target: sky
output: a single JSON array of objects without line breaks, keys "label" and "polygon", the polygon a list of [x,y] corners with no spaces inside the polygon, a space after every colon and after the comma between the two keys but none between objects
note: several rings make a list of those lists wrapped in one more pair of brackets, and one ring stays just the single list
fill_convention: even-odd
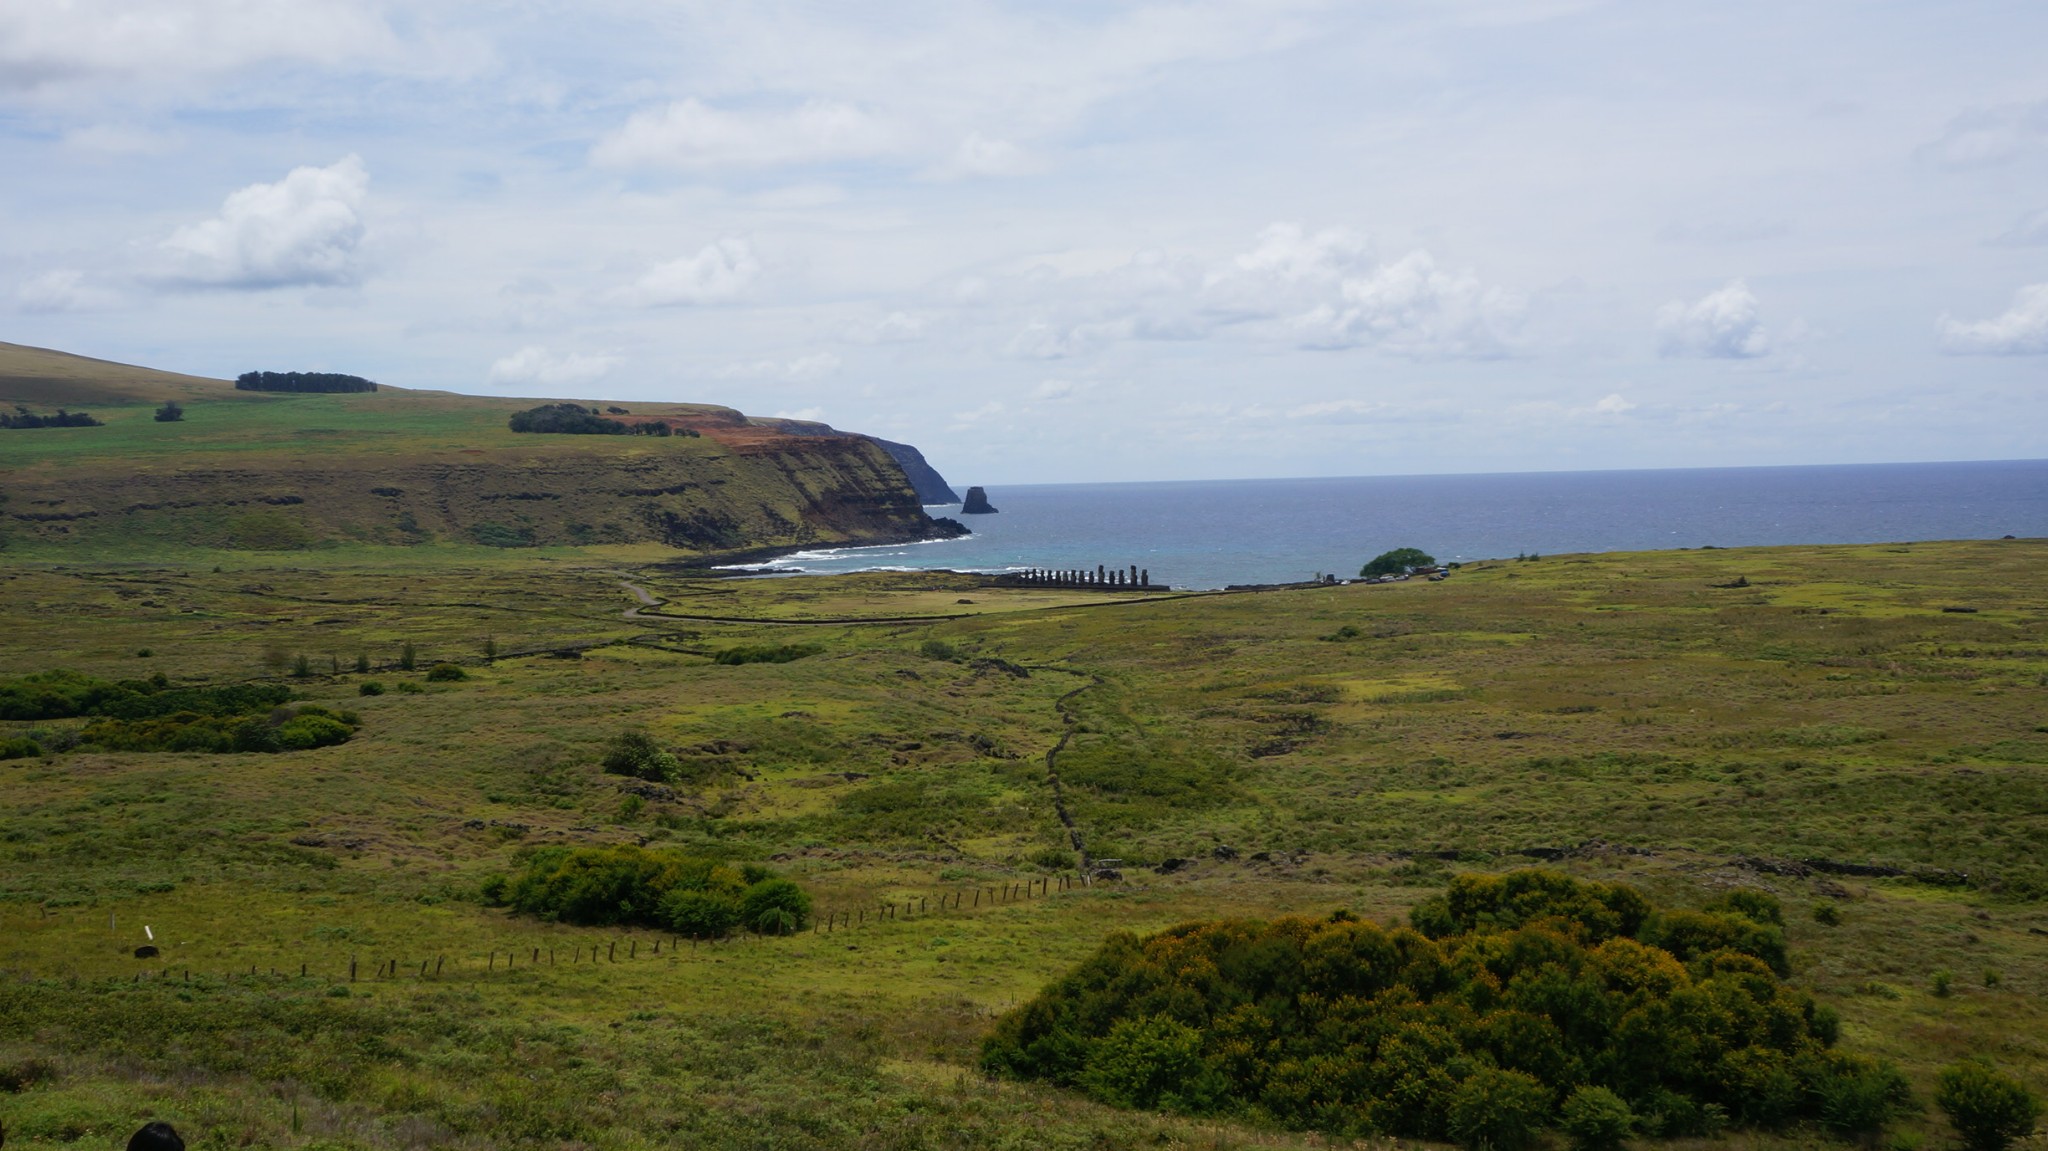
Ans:
[{"label": "sky", "polygon": [[255,369],[348,371],[399,386],[534,397],[717,403],[910,441],[956,484],[2044,458],[2048,444],[2048,4],[2013,2],[1584,3],[1564,0],[817,3],[666,0],[7,0],[0,21],[0,339],[214,377]]}]

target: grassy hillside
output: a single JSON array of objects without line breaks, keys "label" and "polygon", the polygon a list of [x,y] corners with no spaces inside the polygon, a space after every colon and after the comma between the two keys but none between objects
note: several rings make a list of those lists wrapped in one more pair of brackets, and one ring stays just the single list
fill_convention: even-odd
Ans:
[{"label": "grassy hillside", "polygon": [[[985,1081],[972,1068],[991,1019],[1094,950],[1106,934],[1222,915],[1401,914],[1459,871],[1547,863],[1587,878],[1624,879],[1682,907],[1746,887],[1785,901],[1795,983],[1842,1013],[1844,1048],[1897,1060],[1925,1098],[1936,1067],[1972,1052],[2047,1087],[2048,899],[2048,544],[2004,542],[1556,557],[1470,566],[1447,582],[1104,602],[941,575],[762,581],[698,581],[617,553],[345,549],[288,559],[210,552],[190,564],[11,563],[0,575],[0,678],[52,667],[195,682],[281,677],[311,701],[360,712],[362,730],[345,745],[272,756],[66,752],[0,763],[10,806],[0,858],[0,1071],[0,1119],[25,1147],[101,1145],[151,1112],[219,1143],[296,1146],[882,1147],[1324,1146],[1316,1137],[1108,1110],[1056,1089]],[[770,861],[811,888],[832,932],[691,948],[656,932],[537,923],[485,905],[480,888],[536,845],[620,842]],[[607,739],[632,726],[653,734],[697,782],[652,790],[598,769]],[[818,652],[790,663],[719,664],[722,650],[803,642]],[[1796,1131],[1711,1138],[1688,1146],[1792,1147],[1817,1138]],[[1901,1151],[1950,1138],[1931,1110],[1892,1136]],[[1073,836],[1095,862],[1115,859],[1121,882],[1080,883]],[[428,684],[423,669],[440,658],[464,662],[468,680]],[[164,954],[132,959],[147,923]]]},{"label": "grassy hillside", "polygon": [[[0,442],[0,543],[20,554],[44,547],[65,555],[111,557],[186,547],[285,552],[345,544],[511,546],[646,544],[703,555],[815,544],[922,538],[935,532],[900,467],[879,445],[854,436],[785,435],[724,407],[688,404],[632,404],[633,415],[667,417],[702,434],[670,437],[514,434],[506,419],[538,401],[397,390],[335,395],[242,392],[225,381],[206,381],[8,345],[0,347],[0,404],[88,410],[104,427],[7,430]],[[184,406],[182,421],[158,422],[155,408],[168,399]]]}]

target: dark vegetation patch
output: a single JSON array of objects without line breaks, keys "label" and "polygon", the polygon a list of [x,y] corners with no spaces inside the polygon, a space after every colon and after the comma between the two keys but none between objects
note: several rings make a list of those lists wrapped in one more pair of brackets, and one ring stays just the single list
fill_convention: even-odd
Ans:
[{"label": "dark vegetation patch", "polygon": [[290,708],[291,689],[277,684],[235,684],[199,687],[172,687],[161,673],[146,680],[109,681],[67,670],[54,670],[0,682],[0,720],[31,722],[83,718],[93,720],[80,728],[59,728],[17,737],[36,747],[35,755],[88,744],[109,751],[163,752],[270,752],[311,749],[346,742],[361,723],[357,715],[308,704]]},{"label": "dark vegetation patch", "polygon": [[[594,410],[571,402],[542,405],[515,413],[509,418],[508,427],[515,433],[602,435],[633,435],[697,437],[699,433],[693,429],[674,426],[663,420],[646,420],[629,422],[608,418]],[[612,408],[616,414],[626,414],[623,409]]]},{"label": "dark vegetation patch", "polygon": [[1459,875],[1446,894],[1416,907],[1410,928],[1385,928],[1348,916],[1186,924],[1147,938],[1119,932],[1085,963],[1000,1021],[983,1047],[983,1066],[992,1073],[1051,1081],[1115,1105],[1234,1116],[1327,1132],[1460,1140],[1470,1146],[1523,1147],[1564,1114],[1585,1127],[1616,1108],[1589,1091],[1606,1092],[1627,1114],[1621,1126],[1667,1137],[1705,1135],[1724,1123],[1768,1129],[1812,1119],[1841,1134],[1873,1134],[1910,1104],[1907,1082],[1890,1064],[1833,1049],[1840,1026],[1833,1014],[1780,981],[1786,965],[1780,911],[1771,896],[1749,894],[1705,911],[1658,910],[1634,889],[1533,869],[1497,876]]},{"label": "dark vegetation patch", "polygon": [[85,412],[71,412],[61,408],[55,413],[48,415],[35,413],[25,407],[17,405],[13,413],[0,412],[0,429],[30,429],[60,427],[87,427],[102,426],[103,422]]},{"label": "dark vegetation patch", "polygon": [[634,925],[660,928],[693,938],[721,938],[740,928],[764,934],[789,934],[810,926],[811,899],[800,886],[759,865],[623,846],[608,848],[549,847],[533,851],[516,877],[494,876],[484,882],[485,898],[509,905],[514,911],[547,920],[583,925]]},{"label": "dark vegetation patch", "polygon": [[715,663],[723,665],[736,665],[754,663],[769,663],[773,664],[790,663],[819,653],[824,649],[817,645],[802,644],[764,645],[742,645],[722,649],[713,657]]},{"label": "dark vegetation patch", "polygon": [[364,393],[378,391],[378,384],[363,377],[339,373],[250,371],[238,376],[235,385],[238,390],[295,393]]}]

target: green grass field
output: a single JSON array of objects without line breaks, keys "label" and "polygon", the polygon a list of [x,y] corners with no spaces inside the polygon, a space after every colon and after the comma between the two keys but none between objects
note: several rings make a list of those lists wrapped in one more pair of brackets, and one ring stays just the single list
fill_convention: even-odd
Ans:
[{"label": "green grass field", "polygon": [[[361,712],[362,730],[346,745],[274,755],[68,753],[0,762],[0,1115],[12,1147],[104,1146],[158,1114],[210,1147],[1311,1147],[1317,1137],[1111,1110],[1051,1088],[984,1080],[974,1058],[991,1019],[1094,950],[1105,934],[1218,916],[1334,911],[1395,919],[1461,869],[1545,865],[1632,884],[1686,907],[1741,886],[1785,900],[1796,982],[1843,1013],[1844,1047],[1896,1060],[1926,1099],[1937,1067],[1971,1053],[2048,1088],[2048,543],[2002,542],[1566,556],[1468,566],[1447,582],[1102,602],[945,576],[709,581],[659,565],[650,549],[337,548],[285,556],[191,550],[148,565],[29,555],[0,570],[0,678],[53,667],[199,683],[286,677],[308,700]],[[534,845],[642,843],[773,862],[854,927],[691,948],[655,932],[542,925],[483,905],[477,886]],[[704,782],[647,797],[597,768],[604,741],[630,726],[650,731]],[[1059,794],[1091,858],[1119,860],[1123,880],[1082,886],[1046,767],[1060,739]],[[821,649],[792,663],[719,665],[720,650],[797,642]],[[1932,1107],[1887,1137],[1898,1151],[1949,1143]],[[1823,1141],[1799,1129],[1687,1143],[1770,1149]],[[429,662],[461,661],[470,680],[425,684]],[[135,960],[147,924],[163,955]],[[665,602],[642,613],[628,582]]]}]

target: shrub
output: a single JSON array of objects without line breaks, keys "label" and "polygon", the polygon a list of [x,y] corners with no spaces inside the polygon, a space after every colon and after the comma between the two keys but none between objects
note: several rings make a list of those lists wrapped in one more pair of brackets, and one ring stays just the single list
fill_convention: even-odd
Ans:
[{"label": "shrub", "polygon": [[0,741],[0,760],[39,757],[44,754],[44,748],[32,738],[19,736]]},{"label": "shrub", "polygon": [[[1903,1098],[1895,1069],[1831,1052],[1839,1021],[1779,979],[1768,959],[1720,945],[1730,942],[1767,953],[1780,936],[1746,912],[1658,912],[1638,891],[1622,885],[1582,882],[1560,872],[1528,869],[1501,875],[1458,875],[1447,893],[1414,909],[1415,929],[1384,927],[1347,916],[1183,924],[1147,938],[1121,933],[1031,1001],[1002,1017],[983,1045],[982,1065],[993,1073],[1073,1085],[1125,1083],[1130,1077],[1096,1069],[1107,1035],[1123,1024],[1163,1015],[1199,1035],[1199,1053],[1225,1075],[1222,1096],[1184,1095],[1176,1107],[1264,1113],[1285,1126],[1516,1147],[1527,1144],[1555,1101],[1594,1087],[1572,1110],[1589,1145],[1626,1131],[1631,1112],[1644,1132],[1672,1137],[1714,1134],[1732,1114],[1753,1126],[1809,1117],[1849,1131],[1885,1121]],[[1685,946],[1683,956],[1658,944],[1667,938]]]},{"label": "shrub", "polygon": [[789,934],[810,925],[811,899],[795,882],[780,878],[762,878],[746,888],[740,899],[740,920],[750,928],[763,934]]},{"label": "shrub", "polygon": [[1970,1151],[2001,1151],[2014,1141],[2030,1135],[2042,1108],[2039,1100],[2025,1086],[1998,1072],[1986,1062],[1971,1060],[1945,1068],[1938,1075],[1935,1100]]},{"label": "shrub", "polygon": [[400,670],[410,671],[416,669],[417,657],[415,645],[408,640],[402,647],[399,662]]},{"label": "shrub", "polygon": [[468,676],[464,669],[455,664],[446,662],[439,662],[430,667],[426,673],[425,678],[428,682],[449,682],[467,680]]},{"label": "shrub", "polygon": [[1830,1131],[1845,1138],[1866,1138],[1878,1134],[1888,1123],[1913,1108],[1910,1085],[1895,1067],[1875,1060],[1831,1052],[1815,1058],[1807,1076],[1817,1119]]},{"label": "shrub", "polygon": [[358,695],[364,697],[372,697],[384,694],[386,689],[381,682],[372,680],[360,683],[358,687]]},{"label": "shrub", "polygon": [[352,734],[350,727],[337,719],[319,715],[300,715],[279,726],[277,730],[278,743],[286,750],[306,750],[346,742]]},{"label": "shrub", "polygon": [[395,690],[401,694],[417,694],[423,692],[423,687],[418,683],[410,681],[402,681],[396,684]]},{"label": "shrub", "polygon": [[1636,1117],[1626,1102],[1606,1087],[1582,1086],[1574,1090],[1560,1109],[1559,1126],[1572,1140],[1573,1146],[1581,1151],[1617,1151],[1634,1129]]},{"label": "shrub", "polygon": [[1447,1111],[1448,1134],[1467,1147],[1492,1151],[1523,1151],[1534,1143],[1548,1116],[1551,1092],[1533,1076],[1518,1071],[1483,1068],[1465,1079],[1451,1095]]},{"label": "shrub", "polygon": [[721,938],[730,934],[740,921],[740,900],[734,893],[726,891],[675,889],[660,904],[661,915],[668,927],[678,935],[696,939]]},{"label": "shrub", "polygon": [[530,855],[522,872],[509,880],[502,898],[516,911],[552,920],[588,925],[631,924],[665,928],[693,938],[719,938],[740,926],[775,915],[770,930],[777,934],[807,926],[811,900],[796,884],[757,868],[737,869],[716,860],[622,845],[610,848],[544,848]]},{"label": "shrub", "polygon": [[1171,1018],[1157,1015],[1119,1021],[1097,1044],[1080,1084],[1090,1095],[1111,1105],[1197,1114],[1213,1111],[1227,1095],[1228,1085],[1222,1073],[1202,1056],[1202,1033]]},{"label": "shrub", "polygon": [[1945,998],[1952,994],[1954,976],[1952,971],[1944,968],[1933,971],[1931,978],[1931,988],[1934,996]]},{"label": "shrub", "polygon": [[952,644],[936,638],[927,638],[920,646],[920,654],[929,659],[943,661],[956,661],[960,654],[957,648]]},{"label": "shrub", "polygon": [[618,734],[609,744],[602,760],[603,769],[608,773],[657,782],[674,783],[680,779],[681,767],[675,757],[664,749],[647,733],[635,729]]},{"label": "shrub", "polygon": [[818,653],[824,649],[815,645],[791,644],[787,645],[744,645],[723,649],[714,656],[714,662],[721,665],[735,665],[753,663],[783,663],[792,662]]},{"label": "shrub", "polygon": [[1838,908],[1833,903],[1824,903],[1815,906],[1812,913],[1813,920],[1822,925],[1831,927],[1840,925],[1842,917]]},{"label": "shrub", "polygon": [[173,401],[168,401],[155,410],[154,418],[155,422],[178,422],[182,420],[184,412],[182,406]]}]

